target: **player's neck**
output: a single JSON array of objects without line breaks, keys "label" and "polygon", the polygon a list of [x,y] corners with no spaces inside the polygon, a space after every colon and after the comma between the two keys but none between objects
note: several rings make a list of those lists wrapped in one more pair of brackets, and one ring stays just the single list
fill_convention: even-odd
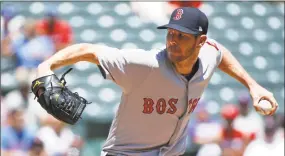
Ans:
[{"label": "player's neck", "polygon": [[177,72],[182,75],[187,75],[191,73],[194,65],[195,65],[196,62],[198,58],[198,56],[193,56],[195,57],[190,57],[187,59],[183,61],[174,63],[174,66]]}]

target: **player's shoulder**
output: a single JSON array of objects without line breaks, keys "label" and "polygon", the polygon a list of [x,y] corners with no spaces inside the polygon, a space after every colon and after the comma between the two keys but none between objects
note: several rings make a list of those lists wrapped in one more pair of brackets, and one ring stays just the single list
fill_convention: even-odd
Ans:
[{"label": "player's shoulder", "polygon": [[159,52],[153,49],[149,50],[148,50],[137,48],[130,49],[126,49],[122,48],[123,49],[117,49],[119,52],[125,55],[135,55],[139,56],[152,57],[157,53]]},{"label": "player's shoulder", "polygon": [[103,44],[97,44],[99,49],[100,49],[98,53],[96,54],[99,56],[103,56],[105,57],[107,55],[114,58],[120,59],[123,61],[124,61],[137,64],[145,64],[153,66],[158,66],[158,61],[161,57],[161,53],[163,53],[163,50],[159,49],[151,49],[149,50],[137,48],[119,48],[113,47]]},{"label": "player's shoulder", "polygon": [[208,37],[203,47],[204,48],[208,49],[209,50],[216,51],[220,51],[220,49],[218,43],[215,39],[209,38]]},{"label": "player's shoulder", "polygon": [[158,60],[160,59],[162,51],[161,49],[152,49],[148,50],[142,49],[119,49],[118,51],[128,60],[130,60],[137,63],[142,64],[146,64],[150,65],[154,67],[154,66],[158,66]]},{"label": "player's shoulder", "polygon": [[219,54],[221,50],[220,45],[216,40],[209,38],[205,41],[205,42],[203,46],[201,47],[200,52],[201,55],[215,55]]},{"label": "player's shoulder", "polygon": [[205,62],[209,64],[216,64],[221,62],[222,54],[220,45],[216,40],[209,38],[208,38],[200,50],[199,57]]}]

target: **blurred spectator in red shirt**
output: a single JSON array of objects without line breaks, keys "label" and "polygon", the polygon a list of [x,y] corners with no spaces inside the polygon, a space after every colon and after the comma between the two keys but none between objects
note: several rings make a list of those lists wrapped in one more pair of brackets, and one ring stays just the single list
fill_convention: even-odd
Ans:
[{"label": "blurred spectator in red shirt", "polygon": [[261,137],[263,136],[263,132],[264,122],[261,115],[257,113],[254,109],[250,109],[251,103],[251,98],[249,94],[250,93],[244,92],[239,95],[238,100],[239,114],[236,118],[233,123],[234,128],[242,132],[242,133],[249,134],[255,133],[256,137]]},{"label": "blurred spectator in red shirt", "polygon": [[202,5],[202,1],[169,1],[169,5],[170,4],[177,8],[178,7],[193,7],[198,8]]},{"label": "blurred spectator in red shirt", "polygon": [[237,106],[233,104],[227,104],[222,107],[221,114],[222,117],[225,121],[225,125],[224,123],[221,134],[221,137],[219,141],[220,146],[223,152],[222,156],[242,156],[244,151],[244,150],[250,141],[255,138],[254,134],[249,135],[245,134],[238,130],[233,127],[233,122],[239,114],[239,110]]},{"label": "blurred spectator in red shirt", "polygon": [[44,19],[40,20],[37,24],[37,33],[41,35],[46,35],[50,36],[53,40],[55,45],[56,51],[58,51],[73,43],[73,34],[72,29],[68,22],[64,21],[65,20],[60,19],[55,11],[48,10]]}]

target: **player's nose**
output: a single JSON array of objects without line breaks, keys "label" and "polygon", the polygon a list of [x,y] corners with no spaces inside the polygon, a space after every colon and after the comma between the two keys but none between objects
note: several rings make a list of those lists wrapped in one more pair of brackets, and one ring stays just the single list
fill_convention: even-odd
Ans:
[{"label": "player's nose", "polygon": [[172,46],[176,45],[178,44],[174,41],[169,41],[169,45]]}]

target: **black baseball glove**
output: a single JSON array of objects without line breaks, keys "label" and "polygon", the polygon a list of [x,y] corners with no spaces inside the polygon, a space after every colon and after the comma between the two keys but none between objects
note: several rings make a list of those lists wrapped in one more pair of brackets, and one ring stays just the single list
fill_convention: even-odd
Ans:
[{"label": "black baseball glove", "polygon": [[59,120],[72,125],[76,123],[81,116],[81,115],[84,110],[86,106],[86,104],[89,104],[84,98],[79,96],[77,92],[74,93],[69,90],[66,86],[66,82],[64,78],[65,75],[73,69],[71,67],[69,70],[64,73],[60,79],[54,74],[38,78],[33,81],[32,84],[31,88],[33,93],[35,94],[35,99],[37,96],[37,100],[44,109],[51,115]]}]

